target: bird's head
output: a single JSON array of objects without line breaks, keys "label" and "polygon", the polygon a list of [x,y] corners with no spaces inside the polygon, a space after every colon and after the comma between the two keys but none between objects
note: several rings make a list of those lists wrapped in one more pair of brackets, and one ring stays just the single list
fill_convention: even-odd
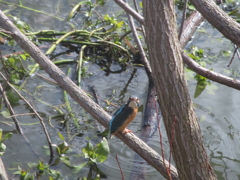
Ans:
[{"label": "bird's head", "polygon": [[128,103],[128,107],[130,107],[134,109],[139,107],[139,103],[140,103],[139,99],[136,97],[132,97],[132,95],[129,99],[127,105]]}]

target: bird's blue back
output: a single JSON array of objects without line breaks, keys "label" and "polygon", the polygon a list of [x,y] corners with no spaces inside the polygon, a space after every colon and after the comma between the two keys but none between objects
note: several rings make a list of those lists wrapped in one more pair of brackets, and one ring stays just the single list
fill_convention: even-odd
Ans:
[{"label": "bird's blue back", "polygon": [[115,132],[122,126],[129,116],[133,111],[133,109],[129,107],[127,106],[129,105],[124,105],[120,107],[114,114],[110,122],[110,125],[109,129],[111,134]]}]

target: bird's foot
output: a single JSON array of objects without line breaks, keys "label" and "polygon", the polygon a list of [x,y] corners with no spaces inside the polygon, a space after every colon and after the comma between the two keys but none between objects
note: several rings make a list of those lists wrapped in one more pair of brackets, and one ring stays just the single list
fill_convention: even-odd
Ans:
[{"label": "bird's foot", "polygon": [[126,127],[122,133],[123,134],[131,132],[133,132],[127,128]]}]

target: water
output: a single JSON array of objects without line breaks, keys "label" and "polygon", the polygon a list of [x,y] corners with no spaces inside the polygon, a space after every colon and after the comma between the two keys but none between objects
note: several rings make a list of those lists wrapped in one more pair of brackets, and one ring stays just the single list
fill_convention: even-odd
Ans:
[{"label": "water", "polygon": [[[239,179],[240,175],[239,154],[239,132],[240,126],[238,109],[240,105],[238,91],[228,87],[213,82],[203,91],[201,95],[194,99],[194,94],[196,86],[196,80],[188,80],[189,90],[195,104],[195,108],[201,127],[204,141],[212,165],[217,175],[220,180],[226,179],[231,180]],[[58,130],[69,140],[70,133],[72,154],[81,154],[81,149],[86,146],[86,137],[91,137],[92,143],[95,144],[101,140],[97,135],[97,126],[94,122],[93,118],[74,102],[71,102],[72,107],[75,114],[80,121],[81,128],[74,128],[74,123],[70,124],[70,132],[67,132],[61,121],[71,119],[68,115],[61,117],[57,117],[50,120],[48,118],[59,114],[55,108],[60,108],[64,105],[63,94],[61,88],[56,85],[43,81],[38,76],[34,76],[27,79],[25,88],[28,92],[20,92],[29,99],[39,113],[43,116],[53,143],[57,144],[61,142],[57,134]],[[136,95],[144,105],[146,97],[148,85],[147,75],[142,67],[134,66],[129,66],[126,71],[118,74],[106,74],[97,64],[87,63],[88,71],[94,74],[84,79],[81,85],[84,90],[89,90],[89,87],[94,86],[102,99],[111,99],[116,105],[120,106],[127,100],[130,95]],[[64,30],[69,30],[71,27],[80,28],[85,18],[84,14],[80,14],[72,21],[67,23],[61,20],[66,18],[73,5],[77,4],[80,1],[74,0],[69,0],[41,1],[32,0],[30,1],[23,1],[23,5],[33,9],[37,9],[46,13],[39,13],[19,7],[14,7],[1,3],[2,10],[12,9],[11,14],[30,24],[34,31],[47,29]],[[201,26],[201,31],[196,32],[192,40],[187,46],[187,48],[194,45],[205,50],[205,59],[207,63],[207,68],[211,68],[216,72],[239,79],[239,60],[235,59],[232,65],[228,69],[227,66],[231,57],[225,57],[222,52],[227,50],[233,52],[234,48],[230,41],[225,39],[218,31],[206,22]],[[119,162],[124,175],[125,179],[130,179],[132,171],[140,171],[139,167],[144,161],[134,159],[135,153],[125,145],[121,141],[114,137],[110,142],[110,153],[107,161],[98,166],[107,175],[108,179],[121,179],[120,171],[115,157],[118,155]],[[27,163],[37,162],[37,158],[32,154],[29,148],[21,137],[15,133],[13,137],[5,142],[7,146],[7,150],[4,156],[2,157],[6,167],[16,168],[19,164],[24,169],[29,169]],[[25,134],[30,140],[32,149],[38,153],[47,162],[49,157],[46,149],[43,148],[47,143],[46,139],[38,120],[35,116],[20,116],[18,117]],[[61,163],[51,168],[59,170],[70,179],[87,176],[89,169],[84,167],[79,173],[73,175],[71,170]],[[119,13],[120,11],[117,5],[108,0],[104,7],[97,7],[96,10],[102,15],[109,13]],[[157,171],[147,164],[142,167],[146,172],[145,179],[164,179]],[[142,112],[140,111],[135,119],[128,127],[138,136],[141,128]],[[7,131],[12,131],[15,129],[11,119],[6,119],[1,116],[1,128]],[[16,113],[29,113],[31,112],[24,102],[20,101],[20,104],[14,107]],[[161,153],[159,145],[159,137],[157,132],[149,143],[152,148]],[[167,160],[169,150],[164,128],[161,124],[161,132],[163,135],[163,144]],[[1,45],[1,49],[4,48],[4,55],[16,51],[21,51],[18,47],[13,48]],[[100,104],[111,112],[115,111],[117,107],[107,106],[102,100]],[[136,73],[128,86],[126,88],[127,83],[135,67],[137,69]],[[73,159],[75,163],[86,162],[82,157]],[[119,65],[113,65],[111,70],[118,70]],[[69,58],[74,58],[78,55],[72,52]],[[44,71],[40,70],[37,73],[47,76]],[[18,1],[10,0],[10,3],[18,4]],[[12,174],[14,171],[8,169],[8,174]],[[66,109],[62,108],[62,112],[69,113]],[[43,101],[49,104],[44,104],[36,99]],[[66,68],[62,67],[66,73]],[[58,51],[63,50],[59,47]]]}]

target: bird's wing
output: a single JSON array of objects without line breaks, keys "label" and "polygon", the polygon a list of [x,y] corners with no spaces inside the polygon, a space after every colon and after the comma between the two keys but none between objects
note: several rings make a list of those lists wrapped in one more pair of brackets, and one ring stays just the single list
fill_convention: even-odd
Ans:
[{"label": "bird's wing", "polygon": [[110,133],[113,133],[117,131],[119,127],[120,128],[123,125],[126,120],[133,111],[133,109],[129,107],[125,106],[123,106],[117,110],[113,116],[110,122]]}]

